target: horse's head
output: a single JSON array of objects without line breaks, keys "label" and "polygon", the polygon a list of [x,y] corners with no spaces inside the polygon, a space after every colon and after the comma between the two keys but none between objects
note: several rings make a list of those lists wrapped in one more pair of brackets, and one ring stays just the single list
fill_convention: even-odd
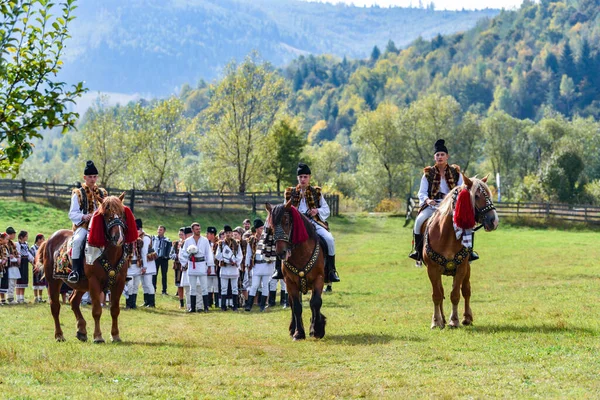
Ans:
[{"label": "horse's head", "polygon": [[285,260],[291,251],[292,247],[291,237],[292,233],[292,219],[289,211],[291,207],[291,201],[288,201],[285,205],[281,204],[273,206],[269,203],[264,204],[268,213],[266,225],[272,229],[274,233],[275,247],[275,252],[280,259]]},{"label": "horse's head", "polygon": [[464,184],[465,184],[471,193],[472,197],[474,200],[475,214],[475,218],[477,222],[483,225],[486,231],[494,231],[498,226],[499,221],[496,209],[493,203],[491,193],[487,185],[487,176],[482,179],[473,178],[469,178],[463,175]]},{"label": "horse's head", "polygon": [[103,199],[98,199],[100,205],[97,211],[103,217],[105,229],[105,236],[107,241],[116,246],[120,246],[124,244],[125,238],[125,230],[127,229],[125,211],[122,201],[125,195],[124,191],[119,197],[115,196],[108,196]]}]

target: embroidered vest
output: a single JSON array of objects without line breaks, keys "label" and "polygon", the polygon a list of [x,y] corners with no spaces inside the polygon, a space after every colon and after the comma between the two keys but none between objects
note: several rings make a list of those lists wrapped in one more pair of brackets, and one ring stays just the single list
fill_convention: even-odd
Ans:
[{"label": "embroidered vest", "polygon": [[[440,192],[440,186],[441,176],[436,176],[437,169],[432,166],[430,167],[426,167],[424,170],[425,175],[428,182],[428,199],[435,199]],[[454,164],[452,165],[447,165],[445,176],[446,181],[450,190],[454,188],[460,177],[460,167]]]}]

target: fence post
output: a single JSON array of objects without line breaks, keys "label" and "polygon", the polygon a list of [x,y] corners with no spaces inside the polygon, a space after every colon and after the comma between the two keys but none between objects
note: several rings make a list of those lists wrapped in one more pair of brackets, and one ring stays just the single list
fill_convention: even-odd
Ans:
[{"label": "fence post", "polygon": [[132,188],[130,192],[130,208],[132,212],[134,212],[135,196],[135,188]]},{"label": "fence post", "polygon": [[255,217],[256,215],[257,208],[256,201],[256,194],[253,193],[252,196],[252,216]]},{"label": "fence post", "polygon": [[188,206],[187,215],[190,216],[192,215],[192,197],[191,192],[188,192],[187,195],[187,200]]},{"label": "fence post", "polygon": [[520,201],[518,201],[517,204],[517,217],[519,217],[519,211],[520,205]]},{"label": "fence post", "polygon": [[26,183],[25,179],[23,179],[21,180],[22,192],[22,196],[24,201],[27,201],[26,192]]},{"label": "fence post", "polygon": [[585,205],[584,210],[585,215],[584,219],[587,224],[588,221],[588,211],[587,213],[588,207],[586,206]]},{"label": "fence post", "polygon": [[546,203],[546,218],[549,218],[550,212],[550,203],[548,203],[550,202]]}]

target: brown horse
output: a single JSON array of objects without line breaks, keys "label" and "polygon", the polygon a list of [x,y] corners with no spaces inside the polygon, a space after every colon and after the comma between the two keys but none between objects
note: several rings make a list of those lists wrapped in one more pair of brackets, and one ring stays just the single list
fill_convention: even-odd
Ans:
[{"label": "brown horse", "polygon": [[63,279],[54,279],[55,259],[61,246],[73,235],[73,231],[64,229],[56,232],[45,242],[41,246],[37,253],[35,265],[42,267],[47,280],[51,311],[55,322],[55,340],[60,341],[65,341],[59,318],[60,308],[60,287],[64,282],[75,290],[70,298],[71,308],[75,315],[77,322],[77,332],[76,337],[81,341],[87,341],[86,322],[80,310],[81,299],[84,293],[89,291],[92,302],[92,314],[95,320],[94,343],[104,343],[100,327],[100,320],[102,312],[100,296],[105,288],[111,288],[111,309],[112,323],[111,336],[113,342],[120,342],[118,323],[118,317],[120,312],[119,301],[124,288],[129,260],[127,248],[133,237],[137,237],[137,232],[133,215],[122,203],[124,192],[120,197],[109,196],[104,199],[96,199],[101,203],[92,220],[90,232],[97,223],[96,231],[101,229],[100,238],[104,248],[101,256],[94,260],[92,264],[88,264],[87,254],[84,266],[85,278],[76,283],[70,283]]},{"label": "brown horse", "polygon": [[437,210],[423,227],[422,231],[425,235],[425,243],[423,251],[423,259],[427,267],[428,274],[433,290],[432,298],[434,306],[431,328],[444,328],[446,321],[443,310],[444,289],[442,283],[442,275],[454,276],[451,295],[452,309],[449,326],[456,329],[459,325],[458,308],[461,292],[465,302],[465,308],[462,325],[471,325],[473,321],[473,315],[470,306],[470,298],[471,294],[470,277],[469,249],[463,246],[462,241],[456,237],[453,219],[453,215],[458,195],[464,188],[468,189],[471,201],[468,207],[473,214],[471,218],[482,225],[488,232],[496,229],[498,225],[498,217],[492,201],[490,191],[486,184],[487,177],[481,180],[474,178],[470,179],[463,175],[464,185],[454,188],[444,199]]},{"label": "brown horse", "polygon": [[267,224],[274,232],[276,253],[282,261],[282,270],[288,294],[288,299],[292,313],[289,329],[290,336],[295,340],[301,340],[306,338],[302,317],[302,294],[306,294],[308,290],[312,291],[310,305],[312,313],[309,335],[319,339],[325,336],[326,317],[321,313],[325,258],[320,241],[315,229],[310,221],[288,202],[287,203],[274,206],[267,203],[266,208],[269,214],[267,218]]}]

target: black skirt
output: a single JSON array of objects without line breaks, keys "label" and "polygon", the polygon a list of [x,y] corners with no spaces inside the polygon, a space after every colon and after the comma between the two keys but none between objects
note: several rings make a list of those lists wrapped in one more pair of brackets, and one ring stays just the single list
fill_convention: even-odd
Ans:
[{"label": "black skirt", "polygon": [[16,281],[16,288],[27,288],[29,285],[29,261],[28,257],[21,257],[21,259],[19,269],[21,276],[21,278]]}]

